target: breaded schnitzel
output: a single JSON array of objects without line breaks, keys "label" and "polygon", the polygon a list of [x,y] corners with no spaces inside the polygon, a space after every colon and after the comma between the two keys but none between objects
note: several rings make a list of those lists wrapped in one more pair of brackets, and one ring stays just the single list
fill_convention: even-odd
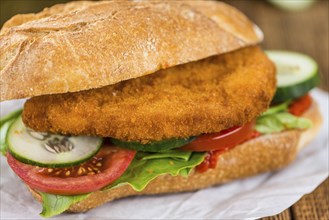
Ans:
[{"label": "breaded schnitzel", "polygon": [[186,137],[199,135],[205,133],[217,132],[230,127],[243,124],[253,119],[267,109],[275,91],[275,67],[258,46],[253,46],[229,53],[212,57],[159,71],[143,77],[132,79],[97,89],[72,93],[49,95],[34,97],[26,102],[23,113],[23,120],[26,125],[37,131],[46,131],[56,133],[76,135],[91,135],[146,142],[150,140],[159,140],[176,137]]}]

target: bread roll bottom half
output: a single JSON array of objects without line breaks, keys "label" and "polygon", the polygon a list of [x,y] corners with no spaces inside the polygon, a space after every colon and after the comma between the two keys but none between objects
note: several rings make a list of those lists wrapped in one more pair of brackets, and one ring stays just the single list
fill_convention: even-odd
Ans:
[{"label": "bread roll bottom half", "polygon": [[[228,151],[220,155],[215,169],[210,169],[203,173],[194,172],[187,177],[166,175],[161,176],[152,181],[143,191],[139,192],[135,191],[128,185],[123,186],[109,190],[93,192],[88,198],[71,206],[67,211],[70,212],[84,212],[113,200],[131,196],[142,195],[149,195],[175,193],[199,190],[200,189],[218,185],[234,180],[244,178],[265,172],[278,170],[290,164],[295,159],[297,154],[301,150],[314,138],[321,126],[322,120],[317,104],[314,101],[312,105],[302,116],[311,120],[313,124],[312,128],[305,130],[289,130],[282,132],[265,135],[255,138],[243,143]],[[41,196],[34,189],[29,188],[33,196],[40,202],[42,202]]]}]

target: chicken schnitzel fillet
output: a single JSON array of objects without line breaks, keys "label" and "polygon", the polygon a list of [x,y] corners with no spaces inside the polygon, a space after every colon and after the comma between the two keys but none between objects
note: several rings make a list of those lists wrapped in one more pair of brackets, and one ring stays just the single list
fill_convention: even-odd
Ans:
[{"label": "chicken schnitzel fillet", "polygon": [[275,75],[275,68],[272,63],[258,46],[252,46],[228,53],[158,71],[149,75],[121,82],[101,88],[71,93],[39,96],[32,98],[26,102],[23,113],[23,120],[26,125],[34,130],[73,135],[92,135],[106,137],[112,137],[123,140],[147,142],[153,140],[159,140],[177,137],[187,137],[216,132],[251,121],[268,108],[275,91],[276,84]]}]

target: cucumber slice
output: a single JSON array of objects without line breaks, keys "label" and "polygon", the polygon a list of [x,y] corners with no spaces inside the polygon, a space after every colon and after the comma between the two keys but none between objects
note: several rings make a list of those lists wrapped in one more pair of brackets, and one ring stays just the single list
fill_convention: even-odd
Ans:
[{"label": "cucumber slice", "polygon": [[117,139],[111,138],[112,143],[120,147],[146,152],[163,152],[176,148],[180,147],[189,143],[195,139],[195,137],[189,137],[191,138],[180,139],[176,139],[176,138],[158,141],[152,142],[147,144],[143,144],[139,142],[130,142],[122,141]]},{"label": "cucumber slice", "polygon": [[7,150],[7,144],[6,139],[7,133],[12,123],[21,115],[22,111],[22,109],[18,109],[20,110],[17,110],[8,114],[2,118],[0,120],[0,150],[3,155],[6,156]]},{"label": "cucumber slice", "polygon": [[8,114],[2,118],[0,120],[0,126],[1,128],[3,124],[4,125],[7,122],[17,118],[17,117],[21,115],[22,111],[22,109],[20,109],[15,111],[14,111]]},{"label": "cucumber slice", "polygon": [[310,57],[306,55],[298,53],[285,51],[265,51],[269,57],[274,63],[276,67],[277,71],[277,90],[272,102],[274,104],[286,101],[290,99],[295,99],[304,95],[317,85],[320,81],[318,71],[319,71],[317,63]]},{"label": "cucumber slice", "polygon": [[102,138],[83,136],[70,136],[55,135],[46,133],[36,132],[28,128],[23,124],[21,116],[16,119],[10,127],[7,134],[6,140],[8,144],[8,149],[12,155],[21,162],[42,167],[49,167],[53,168],[60,167],[67,167],[76,165],[88,160],[98,152],[102,144]]},{"label": "cucumber slice", "polygon": [[283,9],[292,11],[296,11],[303,10],[311,6],[311,5],[315,3],[315,0],[269,0],[272,4],[277,6]]},{"label": "cucumber slice", "polygon": [[1,123],[0,130],[0,150],[4,157],[5,156],[6,156],[7,151],[8,147],[6,140],[7,133],[9,129],[9,128],[11,125],[15,120],[16,119],[12,119],[7,121],[2,124]]}]

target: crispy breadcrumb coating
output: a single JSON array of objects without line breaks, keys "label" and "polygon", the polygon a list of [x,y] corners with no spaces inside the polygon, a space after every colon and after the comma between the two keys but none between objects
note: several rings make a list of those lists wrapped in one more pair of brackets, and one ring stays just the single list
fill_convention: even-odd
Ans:
[{"label": "crispy breadcrumb coating", "polygon": [[203,60],[165,69],[149,75],[97,89],[72,93],[39,96],[32,98],[26,102],[23,113],[23,120],[26,125],[37,131],[46,131],[54,133],[77,135],[92,135],[106,137],[112,137],[123,140],[138,141],[146,142],[152,140],[158,140],[176,137],[186,137],[215,132],[251,121],[268,108],[270,102],[274,94],[276,86],[275,75],[275,67],[258,46],[253,46],[229,53],[207,58]]}]

